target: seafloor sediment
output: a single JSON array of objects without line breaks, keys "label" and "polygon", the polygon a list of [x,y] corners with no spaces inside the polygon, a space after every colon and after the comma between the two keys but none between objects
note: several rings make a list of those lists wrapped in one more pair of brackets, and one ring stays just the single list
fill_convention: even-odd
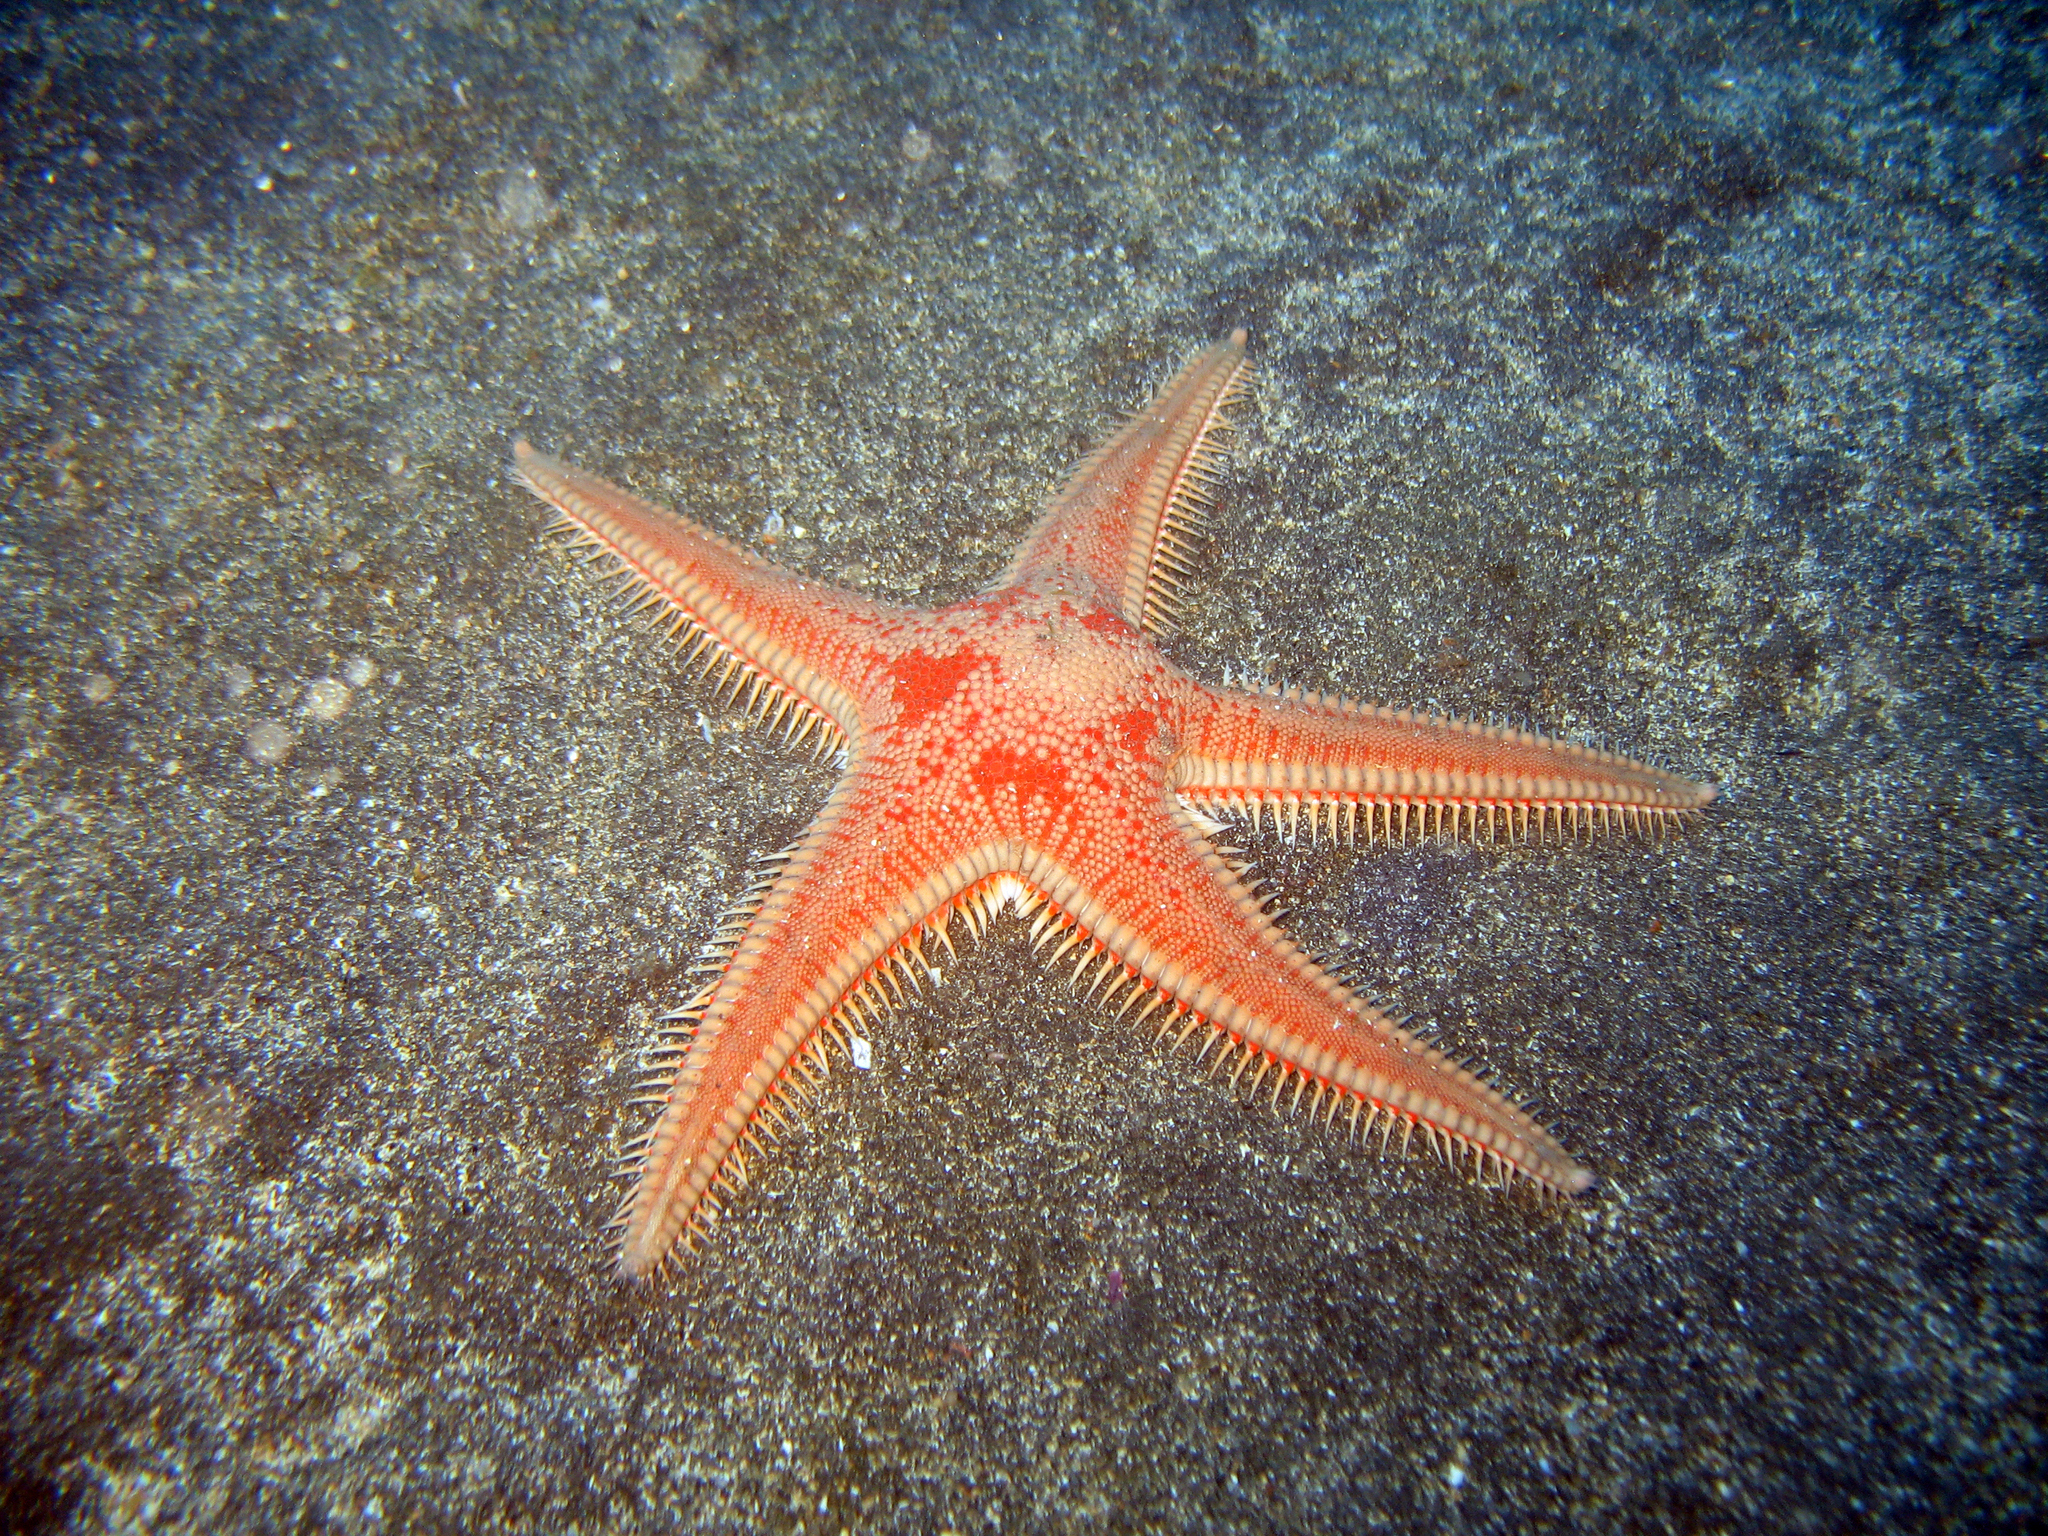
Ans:
[{"label": "seafloor sediment", "polygon": [[[0,23],[0,486],[0,810],[0,1528],[39,1529],[2017,1529],[2043,1518],[2043,676],[2043,23],[2018,7],[1011,7],[652,8],[416,3],[11,9]],[[1313,848],[1251,838],[1313,945],[1349,944],[1386,992],[1540,1101],[1603,1184],[1570,1205],[1490,1194],[1426,1159],[1386,1159],[1236,1101],[1033,965],[1022,928],[1000,924],[843,1073],[707,1254],[650,1292],[595,1268],[636,1053],[754,858],[788,842],[830,781],[718,704],[553,547],[503,465],[520,434],[812,572],[890,599],[936,603],[988,581],[1068,462],[1194,348],[1245,324],[1261,375],[1174,657],[1189,668],[1595,731],[1726,789],[1695,831],[1663,846]]]}]

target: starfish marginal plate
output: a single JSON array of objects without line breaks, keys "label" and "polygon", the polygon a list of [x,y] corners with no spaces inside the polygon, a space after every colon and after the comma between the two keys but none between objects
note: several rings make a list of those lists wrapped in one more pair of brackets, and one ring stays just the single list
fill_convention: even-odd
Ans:
[{"label": "starfish marginal plate", "polygon": [[558,528],[613,567],[625,590],[769,719],[839,750],[844,768],[822,811],[731,915],[707,951],[708,986],[667,1019],[643,1088],[655,1122],[626,1152],[631,1190],[614,1223],[619,1271],[634,1279],[657,1274],[681,1240],[695,1248],[746,1179],[747,1157],[787,1124],[785,1092],[807,1099],[828,1067],[827,1042],[843,1050],[895,1004],[958,916],[976,930],[1010,904],[1093,991],[1240,1083],[1355,1133],[1414,1134],[1499,1181],[1576,1194],[1594,1180],[1527,1111],[1387,1015],[1287,937],[1219,834],[1232,814],[1348,837],[1656,831],[1708,804],[1716,790],[1622,756],[1519,729],[1387,709],[1318,693],[1237,691],[1199,683],[1160,652],[1219,469],[1229,410],[1247,388],[1246,332],[1239,329],[1201,354],[1075,471],[989,590],[936,611],[894,606],[787,570],[674,514],[517,443],[516,477],[559,513]]}]

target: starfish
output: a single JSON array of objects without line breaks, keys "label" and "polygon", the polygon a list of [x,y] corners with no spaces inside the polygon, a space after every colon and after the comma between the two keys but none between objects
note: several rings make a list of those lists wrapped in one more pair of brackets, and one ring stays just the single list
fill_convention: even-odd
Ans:
[{"label": "starfish", "polygon": [[1621,755],[1507,726],[1393,710],[1311,691],[1238,691],[1199,683],[1162,653],[1249,371],[1242,329],[1206,349],[1070,475],[992,588],[936,611],[893,605],[792,572],[671,512],[516,443],[515,476],[557,511],[556,531],[613,568],[624,593],[789,736],[837,752],[843,771],[818,817],[771,865],[705,950],[706,986],[665,1020],[641,1090],[654,1124],[623,1153],[630,1191],[612,1224],[618,1271],[636,1280],[658,1274],[680,1241],[696,1249],[746,1182],[748,1158],[783,1131],[829,1070],[828,1046],[859,1053],[875,1018],[901,1005],[958,917],[977,933],[1004,906],[1014,907],[1087,987],[1142,1020],[1247,1091],[1358,1135],[1415,1136],[1494,1182],[1571,1195],[1595,1180],[1529,1112],[1358,992],[1340,964],[1314,958],[1282,932],[1242,861],[1217,839],[1231,816],[1350,839],[1656,832],[1706,806],[1716,790]]}]

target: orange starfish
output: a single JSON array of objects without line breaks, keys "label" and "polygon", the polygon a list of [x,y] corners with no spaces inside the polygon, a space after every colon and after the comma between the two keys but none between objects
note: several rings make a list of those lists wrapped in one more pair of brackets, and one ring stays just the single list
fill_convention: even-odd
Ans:
[{"label": "orange starfish", "polygon": [[1158,650],[1217,469],[1228,411],[1248,384],[1244,330],[1200,353],[1149,405],[1080,465],[991,590],[934,612],[894,606],[787,571],[677,516],[517,443],[516,475],[560,513],[558,527],[616,563],[627,589],[773,720],[839,747],[846,767],[821,813],[735,913],[708,951],[712,983],[668,1020],[644,1087],[658,1115],[627,1154],[634,1185],[615,1222],[619,1269],[630,1278],[657,1273],[679,1239],[704,1236],[746,1176],[746,1150],[785,1125],[778,1094],[809,1095],[827,1067],[825,1040],[858,1050],[867,1019],[887,1009],[958,913],[976,929],[1012,903],[1090,984],[1213,1060],[1250,1089],[1364,1132],[1415,1134],[1508,1184],[1518,1175],[1557,1193],[1584,1191],[1594,1180],[1526,1111],[1370,1004],[1286,937],[1216,835],[1218,813],[1267,814],[1335,835],[1508,834],[1658,828],[1707,804],[1716,791],[1624,757],[1523,731],[1379,708],[1321,694],[1236,692],[1196,682]]}]

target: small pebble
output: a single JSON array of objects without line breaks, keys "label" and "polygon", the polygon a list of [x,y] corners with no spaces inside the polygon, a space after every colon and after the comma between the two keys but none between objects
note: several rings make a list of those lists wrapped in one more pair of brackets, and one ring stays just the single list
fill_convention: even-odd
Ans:
[{"label": "small pebble", "polygon": [[96,672],[87,677],[82,686],[82,692],[89,702],[97,704],[107,702],[115,695],[117,688],[115,681],[106,674]]},{"label": "small pebble", "polygon": [[335,558],[334,564],[337,570],[345,574],[352,573],[361,567],[365,558],[359,550],[350,549],[340,552]]},{"label": "small pebble", "polygon": [[336,333],[345,335],[351,333],[355,327],[356,322],[353,316],[345,314],[336,318],[332,322],[332,328]]},{"label": "small pebble", "polygon": [[374,681],[378,675],[379,670],[375,662],[365,657],[349,657],[342,669],[342,677],[351,688],[360,689]]},{"label": "small pebble", "polygon": [[695,37],[684,37],[671,44],[666,51],[667,73],[667,87],[672,90],[682,90],[695,82],[702,74],[709,58],[708,50]]},{"label": "small pebble", "polygon": [[539,181],[537,172],[530,168],[516,168],[505,173],[498,182],[495,199],[498,216],[502,223],[514,229],[528,231],[536,228],[550,217],[554,210]]},{"label": "small pebble", "polygon": [[1015,182],[1021,169],[1013,153],[996,146],[987,150],[983,156],[980,173],[983,181],[998,189],[1007,188]]},{"label": "small pebble", "polygon": [[261,766],[278,767],[288,760],[298,740],[298,735],[281,722],[273,720],[264,720],[253,727],[245,740],[243,748],[244,754],[249,760]]},{"label": "small pebble", "polygon": [[900,153],[907,162],[917,164],[928,160],[936,147],[931,133],[912,125],[904,131],[900,143]]},{"label": "small pebble", "polygon": [[302,706],[306,713],[325,721],[339,720],[347,711],[352,701],[352,689],[338,678],[326,677],[317,680],[307,687]]},{"label": "small pebble", "polygon": [[248,666],[240,664],[231,664],[222,670],[222,687],[225,697],[230,701],[238,701],[249,693],[256,683],[255,674]]}]

